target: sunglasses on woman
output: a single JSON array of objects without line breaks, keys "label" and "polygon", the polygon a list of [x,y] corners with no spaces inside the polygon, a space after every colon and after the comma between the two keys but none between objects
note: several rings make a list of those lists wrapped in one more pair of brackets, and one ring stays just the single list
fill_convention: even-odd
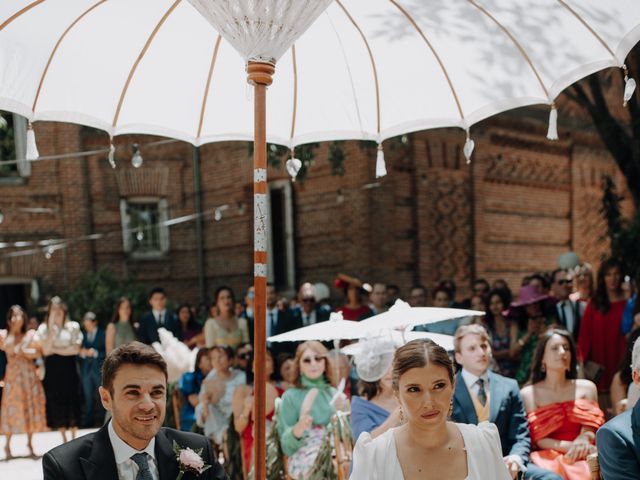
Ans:
[{"label": "sunglasses on woman", "polygon": [[314,361],[317,363],[319,363],[323,361],[325,357],[323,356],[314,356],[310,357],[302,358],[301,361],[306,364],[311,364],[313,360]]}]

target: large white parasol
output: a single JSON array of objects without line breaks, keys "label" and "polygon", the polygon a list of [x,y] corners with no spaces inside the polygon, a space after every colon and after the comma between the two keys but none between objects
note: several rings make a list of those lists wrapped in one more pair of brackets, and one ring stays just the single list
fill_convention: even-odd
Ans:
[{"label": "large white parasol", "polygon": [[[386,175],[381,142],[395,135],[428,128],[455,126],[468,132],[463,152],[469,158],[474,147],[468,129],[486,117],[518,106],[544,104],[550,107],[549,139],[557,138],[555,99],[565,87],[588,74],[607,67],[623,68],[626,55],[640,38],[640,2],[633,0],[475,0],[5,0],[0,3],[0,108],[26,116],[31,123],[42,120],[75,122],[103,129],[111,135],[144,133],[168,136],[199,144],[222,140],[254,140],[254,246],[256,370],[256,418],[264,418],[265,293],[266,287],[266,140],[292,148],[288,169],[295,174],[301,163],[293,158],[293,147],[302,143],[333,139],[368,139],[379,143],[375,174]],[[265,478],[265,426],[259,420],[255,425],[256,479]],[[28,133],[27,158],[37,159],[36,142],[31,128]],[[279,76],[272,88],[267,130],[266,87],[272,84],[276,62]],[[245,71],[254,91],[254,103],[246,101]],[[631,95],[635,82],[628,78],[624,97]]]}]

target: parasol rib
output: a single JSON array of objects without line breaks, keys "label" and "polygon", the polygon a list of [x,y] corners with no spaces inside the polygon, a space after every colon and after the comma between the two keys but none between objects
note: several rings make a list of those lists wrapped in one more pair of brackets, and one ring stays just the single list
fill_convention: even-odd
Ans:
[{"label": "parasol rib", "polygon": [[474,0],[468,0],[469,3],[474,6],[496,24],[499,28],[512,42],[528,64],[549,101],[552,104],[554,99],[550,98],[549,92],[538,71],[527,52],[522,45],[510,31],[500,22],[484,7],[480,5]]},{"label": "parasol rib", "polygon": [[363,31],[345,7],[340,0],[335,0],[338,6],[340,6],[347,17],[359,33],[367,49],[372,66],[375,86],[376,96],[377,127],[377,132],[379,137],[380,131],[380,96],[379,83],[376,64],[373,54],[368,41]]},{"label": "parasol rib", "polygon": [[616,56],[612,50],[603,39],[585,19],[574,10],[571,6],[567,4],[565,0],[558,0],[558,2],[574,16],[599,42],[611,55],[616,62],[620,64],[622,63]]},{"label": "parasol rib", "polygon": [[130,71],[122,91],[112,123],[113,130],[116,127],[124,100],[128,90],[129,86],[138,66],[142,59],[144,57],[156,35],[167,19],[176,8],[180,4],[182,0],[176,0],[165,13],[155,27],[133,65]]},{"label": "parasol rib", "polygon": [[27,5],[11,16],[0,25],[0,31],[1,31],[15,20],[28,11],[44,2],[46,0],[37,0],[31,3],[32,4]]},{"label": "parasol rib", "polygon": [[431,51],[439,65],[444,75],[452,94],[462,121],[465,122],[465,118],[457,93],[446,68],[441,58],[433,46],[417,23],[408,11],[395,0],[389,0],[407,19],[422,38]]},{"label": "parasol rib", "polygon": [[295,134],[295,130],[297,113],[297,107],[298,85],[297,66],[295,44],[293,44],[291,48],[293,71],[293,104],[292,121],[290,133],[290,147],[293,157],[293,139]]},{"label": "parasol rib", "polygon": [[196,139],[200,138],[203,125],[204,118],[212,77],[215,66],[220,45],[222,37],[219,33],[214,47],[214,48],[210,65],[207,78],[206,85],[204,90],[200,113],[199,122]]},{"label": "parasol rib", "polygon": [[35,114],[35,112],[43,84],[48,72],[53,59],[60,45],[69,32],[88,14],[99,6],[105,3],[108,0],[100,0],[82,13],[68,26],[59,38],[51,52],[40,79],[34,100],[32,106],[32,113]]}]

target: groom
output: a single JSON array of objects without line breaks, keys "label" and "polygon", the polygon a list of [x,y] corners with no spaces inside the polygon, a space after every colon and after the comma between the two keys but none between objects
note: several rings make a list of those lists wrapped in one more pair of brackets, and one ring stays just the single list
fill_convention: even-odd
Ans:
[{"label": "groom", "polygon": [[[112,420],[98,431],[57,447],[45,454],[43,458],[44,480],[175,480],[181,471],[185,471],[184,479],[227,480],[226,476],[221,466],[216,462],[207,439],[202,436],[161,427],[165,417],[167,389],[167,365],[161,356],[151,347],[138,342],[131,342],[112,351],[105,360],[102,371],[102,385],[98,388],[103,406],[112,414]],[[177,459],[174,444],[180,449],[190,449],[180,455],[181,461]],[[201,456],[193,453],[201,451]],[[212,466],[203,471],[207,465]]]}]

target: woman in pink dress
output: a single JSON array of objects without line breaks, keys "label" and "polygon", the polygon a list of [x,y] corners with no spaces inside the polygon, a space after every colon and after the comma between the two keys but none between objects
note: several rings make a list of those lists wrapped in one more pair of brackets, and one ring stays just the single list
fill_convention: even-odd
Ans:
[{"label": "woman in pink dress", "polygon": [[7,359],[7,365],[4,388],[0,413],[0,432],[6,436],[5,454],[7,459],[11,458],[10,441],[13,434],[27,434],[28,446],[31,456],[35,456],[32,445],[32,437],[33,433],[47,430],[46,421],[44,389],[38,377],[33,360],[40,356],[39,346],[34,340],[35,330],[26,330],[28,319],[27,315],[23,308],[14,304],[9,310],[7,316],[8,331],[0,331],[0,349],[6,353]]}]

